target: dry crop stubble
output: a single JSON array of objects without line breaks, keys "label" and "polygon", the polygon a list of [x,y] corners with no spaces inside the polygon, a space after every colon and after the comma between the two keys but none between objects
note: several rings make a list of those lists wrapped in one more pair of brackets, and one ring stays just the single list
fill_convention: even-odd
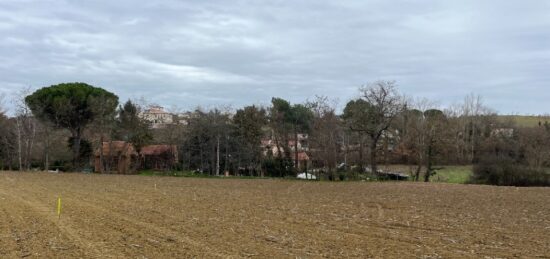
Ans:
[{"label": "dry crop stubble", "polygon": [[[340,183],[273,180],[213,179],[106,175],[28,173],[5,173],[0,173],[0,238],[0,258],[29,257],[33,258],[62,257],[118,258],[123,257],[151,258],[168,257],[338,257],[513,257],[550,257],[550,188],[525,188],[425,183],[366,183],[358,182]],[[56,215],[55,202],[60,194],[63,198],[63,212],[59,220]]]}]

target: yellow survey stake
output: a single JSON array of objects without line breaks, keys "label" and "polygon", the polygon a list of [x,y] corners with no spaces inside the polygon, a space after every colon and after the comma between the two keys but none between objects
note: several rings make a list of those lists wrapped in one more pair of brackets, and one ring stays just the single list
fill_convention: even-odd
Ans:
[{"label": "yellow survey stake", "polygon": [[61,212],[61,197],[59,197],[57,203],[57,210],[58,218],[60,218]]}]

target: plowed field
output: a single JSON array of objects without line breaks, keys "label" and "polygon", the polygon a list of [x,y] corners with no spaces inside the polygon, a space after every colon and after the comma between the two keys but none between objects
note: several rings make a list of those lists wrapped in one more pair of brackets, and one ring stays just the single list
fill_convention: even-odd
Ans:
[{"label": "plowed field", "polygon": [[[36,173],[5,173],[0,173],[0,258],[185,258],[189,257],[208,258],[228,257],[285,258],[351,257],[360,258],[403,258],[418,257],[429,258],[450,257],[457,258],[550,257],[550,188],[526,188],[456,185],[449,184],[344,182],[340,183],[272,180],[210,179],[133,176]],[[57,197],[62,199],[62,215],[58,218],[56,211]]]}]

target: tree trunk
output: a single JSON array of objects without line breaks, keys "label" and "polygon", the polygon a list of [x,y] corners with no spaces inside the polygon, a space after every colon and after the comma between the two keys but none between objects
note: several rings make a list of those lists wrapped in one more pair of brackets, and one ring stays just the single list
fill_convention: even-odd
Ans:
[{"label": "tree trunk", "polygon": [[427,159],[426,171],[424,179],[424,182],[429,182],[432,171],[432,152],[433,154],[432,148],[432,144],[429,144],[428,147],[426,161]]},{"label": "tree trunk", "polygon": [[[298,134],[296,126],[294,128],[294,140],[295,138],[294,145],[294,149],[295,157],[294,155],[295,161],[295,169],[297,174],[300,170],[299,166],[298,141]],[[306,180],[308,178],[307,171],[305,172],[306,176]]]},{"label": "tree trunk", "polygon": [[217,138],[217,142],[216,155],[216,176],[219,176],[220,174],[220,142],[220,137],[218,134]]},{"label": "tree trunk", "polygon": [[73,155],[73,170],[78,171],[79,171],[79,166],[78,164],[80,160],[80,152],[81,134],[81,130],[80,128],[73,130],[73,149],[72,147]]},{"label": "tree trunk", "polygon": [[[203,146],[199,141],[199,146],[200,162],[200,172],[202,175],[204,168],[204,157]],[[189,158],[191,161],[191,154]]]},{"label": "tree trunk", "polygon": [[359,159],[358,163],[360,168],[359,167],[359,172],[362,173],[364,172],[364,163],[363,165],[364,158],[363,156],[364,150],[363,144],[364,145],[363,141],[364,137],[359,134]]},{"label": "tree trunk", "polygon": [[473,163],[474,161],[475,152],[476,136],[476,126],[473,120],[472,122],[472,134],[470,146],[470,152],[469,163]]},{"label": "tree trunk", "polygon": [[370,150],[371,170],[379,179],[379,175],[377,169],[377,160],[376,162],[377,154],[377,145],[378,139],[373,137],[372,139],[371,137]]},{"label": "tree trunk", "polygon": [[343,136],[344,152],[344,169],[347,173],[348,169],[348,164],[347,160],[348,150],[348,144],[346,140],[346,136],[344,132]]},{"label": "tree trunk", "polygon": [[[282,170],[284,167],[283,159],[283,155],[281,151],[281,146],[277,135],[275,135],[275,140],[277,151],[277,157],[279,158],[278,161],[279,165],[278,176],[281,177],[283,176],[283,172]],[[283,152],[285,152],[284,150]]]},{"label": "tree trunk", "polygon": [[226,136],[225,147],[225,154],[224,171],[224,176],[226,171],[229,171],[229,157],[228,136]]},{"label": "tree trunk", "polygon": [[45,157],[45,162],[44,167],[45,171],[48,171],[49,169],[49,158],[50,140],[50,135],[49,131],[48,131],[45,142],[45,151],[44,149]]},{"label": "tree trunk", "polygon": [[421,169],[422,169],[422,165],[421,162],[419,162],[416,169],[414,177],[414,181],[419,181]]},{"label": "tree trunk", "polygon": [[103,132],[100,137],[99,154],[99,173],[103,174],[104,172],[104,162],[103,145],[104,139]]},{"label": "tree trunk", "polygon": [[31,168],[31,160],[32,152],[34,145],[34,141],[36,134],[36,128],[34,124],[33,125],[31,121],[29,121],[29,127],[32,127],[32,133],[28,140],[29,142],[27,152],[27,170],[30,170]]},{"label": "tree trunk", "polygon": [[19,121],[17,121],[17,134],[18,152],[18,157],[19,167],[19,171],[22,171],[23,164],[22,161],[22,149],[21,130],[21,126]]}]

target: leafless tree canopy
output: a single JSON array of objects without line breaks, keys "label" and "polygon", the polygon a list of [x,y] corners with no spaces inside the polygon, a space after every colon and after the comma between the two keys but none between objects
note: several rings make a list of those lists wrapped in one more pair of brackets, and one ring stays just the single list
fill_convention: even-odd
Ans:
[{"label": "leafless tree canopy", "polygon": [[371,114],[372,118],[375,121],[371,124],[374,128],[368,129],[370,134],[378,134],[389,128],[389,127],[398,114],[402,112],[405,107],[405,100],[403,96],[398,93],[395,81],[376,81],[360,88],[360,95],[366,102],[370,104],[373,110]]}]

